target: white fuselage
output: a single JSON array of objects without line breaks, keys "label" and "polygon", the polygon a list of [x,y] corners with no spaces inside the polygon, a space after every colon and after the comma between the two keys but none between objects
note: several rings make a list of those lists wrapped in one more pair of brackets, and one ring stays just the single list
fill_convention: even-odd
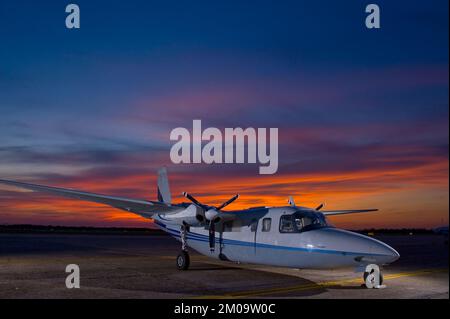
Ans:
[{"label": "white fuselage", "polygon": [[[204,226],[198,227],[190,227],[187,236],[187,245],[205,256],[238,262],[297,268],[322,269],[367,265],[371,263],[381,265],[391,263],[399,258],[399,254],[393,248],[382,242],[366,236],[332,227],[324,227],[296,233],[286,233],[280,232],[280,219],[282,215],[291,214],[299,209],[310,210],[306,208],[280,207],[266,208],[266,213],[260,220],[247,226],[233,225],[222,232],[216,231],[215,236],[215,246],[213,251],[210,250],[208,231]],[[158,215],[153,217],[158,227],[180,240],[180,225],[167,219],[162,215]],[[264,222],[264,219],[270,219],[270,228],[267,227],[268,222]],[[262,223],[266,223],[265,230]]]}]

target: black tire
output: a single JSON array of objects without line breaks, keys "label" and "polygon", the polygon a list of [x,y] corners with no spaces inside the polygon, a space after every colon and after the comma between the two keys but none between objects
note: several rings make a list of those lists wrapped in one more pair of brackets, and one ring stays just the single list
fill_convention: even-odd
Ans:
[{"label": "black tire", "polygon": [[188,252],[184,251],[181,251],[179,255],[177,256],[176,261],[176,265],[178,270],[186,270],[189,268],[190,262],[190,258]]},{"label": "black tire", "polygon": [[[364,277],[363,275],[364,282],[364,286],[366,282],[366,280],[367,278],[370,273],[368,272],[364,272]],[[383,283],[384,278],[383,277],[382,273],[380,271],[380,281],[379,285],[381,286]]]}]

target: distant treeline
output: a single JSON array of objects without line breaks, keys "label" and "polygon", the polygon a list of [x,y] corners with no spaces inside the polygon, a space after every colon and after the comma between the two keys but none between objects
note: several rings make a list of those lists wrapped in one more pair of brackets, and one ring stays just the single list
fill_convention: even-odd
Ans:
[{"label": "distant treeline", "polygon": [[[113,234],[136,235],[150,234],[155,235],[165,234],[163,231],[150,228],[132,228],[110,227],[96,227],[74,226],[55,226],[47,225],[49,226],[39,225],[0,225],[0,233],[58,233],[71,234],[69,233],[78,234]],[[433,230],[417,228],[405,228],[401,229],[372,229],[354,230],[357,232],[362,234],[371,235],[390,234],[407,235],[430,234],[434,234]]]},{"label": "distant treeline", "polygon": [[416,228],[404,228],[400,229],[370,229],[356,230],[356,232],[363,234],[373,235],[382,234],[391,234],[408,235],[429,234],[434,234],[434,232],[432,229]]},{"label": "distant treeline", "polygon": [[135,235],[139,235],[148,234],[155,235],[166,234],[162,231],[157,229],[147,228],[133,228],[111,227],[99,227],[77,226],[73,226],[31,225],[0,225],[0,233],[53,233],[76,234],[112,234]]}]

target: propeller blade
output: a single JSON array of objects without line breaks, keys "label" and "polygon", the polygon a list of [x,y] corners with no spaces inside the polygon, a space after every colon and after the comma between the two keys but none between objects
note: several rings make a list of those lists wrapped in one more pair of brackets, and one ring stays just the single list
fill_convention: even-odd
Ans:
[{"label": "propeller blade", "polygon": [[319,205],[316,209],[316,211],[318,211],[324,207],[326,205],[322,203],[322,204]]},{"label": "propeller blade", "polygon": [[209,244],[211,252],[213,252],[215,249],[215,224],[213,220],[211,220],[209,226]]},{"label": "propeller blade", "polygon": [[186,192],[184,192],[182,193],[184,197],[185,197],[196,205],[206,210],[207,208],[207,206],[201,203],[193,197],[193,196]]},{"label": "propeller blade", "polygon": [[237,199],[239,198],[239,194],[237,194],[231,198],[215,209],[220,210],[227,206],[233,202]]}]

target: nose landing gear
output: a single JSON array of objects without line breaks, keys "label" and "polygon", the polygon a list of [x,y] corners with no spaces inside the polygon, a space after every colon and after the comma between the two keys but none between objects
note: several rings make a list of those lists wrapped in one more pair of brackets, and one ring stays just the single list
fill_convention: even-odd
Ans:
[{"label": "nose landing gear", "polygon": [[176,259],[176,265],[178,270],[187,270],[189,267],[190,263],[190,259],[189,254],[187,250],[187,242],[186,235],[188,230],[188,226],[184,224],[181,226],[180,237],[181,237],[182,249]]}]

